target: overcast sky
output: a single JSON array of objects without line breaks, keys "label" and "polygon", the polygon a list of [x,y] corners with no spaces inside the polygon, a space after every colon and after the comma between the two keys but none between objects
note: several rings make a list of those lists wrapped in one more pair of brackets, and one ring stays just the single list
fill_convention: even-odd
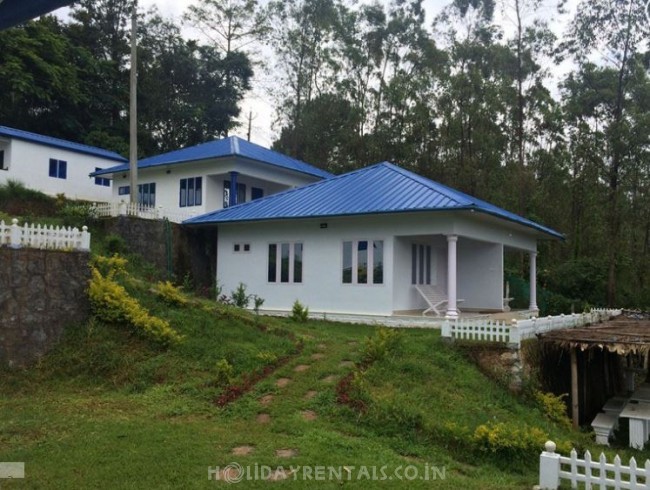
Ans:
[{"label": "overcast sky", "polygon": [[[276,137],[278,128],[273,128],[274,112],[273,102],[266,91],[266,87],[274,82],[258,69],[252,82],[253,88],[242,103],[242,110],[240,120],[243,125],[232,133],[246,139],[248,116],[252,113],[252,132],[251,140],[255,143],[269,147]],[[146,11],[155,6],[167,18],[172,17],[180,26],[182,15],[190,4],[194,4],[198,0],[138,0],[139,7]],[[556,0],[547,0],[547,6],[543,8],[540,14],[548,19],[552,28],[559,37],[563,33],[568,15],[560,19],[555,8]],[[430,26],[434,18],[451,0],[423,0],[427,16],[427,25]],[[514,25],[499,11],[496,16],[501,22],[507,35]],[[186,27],[183,31],[189,36],[200,39],[200,34]],[[569,10],[574,10],[579,0],[568,0]],[[555,77],[567,72],[568,66],[554,72]],[[68,8],[56,12],[65,17]]]}]

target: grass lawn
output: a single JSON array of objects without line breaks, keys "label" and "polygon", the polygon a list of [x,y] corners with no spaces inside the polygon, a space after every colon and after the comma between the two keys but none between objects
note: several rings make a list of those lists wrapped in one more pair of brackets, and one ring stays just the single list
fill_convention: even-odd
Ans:
[{"label": "grass lawn", "polygon": [[[93,320],[84,325],[70,327],[61,343],[37,365],[25,371],[0,371],[0,461],[25,462],[26,479],[0,482],[0,488],[72,489],[85,488],[211,488],[229,484],[208,479],[210,469],[236,463],[267,476],[268,468],[300,469],[272,485],[295,488],[456,488],[476,489],[531,488],[536,482],[539,448],[527,452],[486,450],[473,443],[472,435],[479,425],[506,423],[525,431],[539,429],[552,439],[585,447],[589,437],[566,430],[548,420],[533,402],[523,401],[483,375],[459,350],[443,343],[436,330],[402,330],[394,345],[367,364],[368,354],[380,336],[376,327],[315,321],[297,324],[289,320],[256,316],[236,308],[195,299],[186,307],[168,307],[149,291],[151,283],[142,279],[129,282],[129,292],[154,314],[169,321],[186,338],[182,344],[163,350],[120,326]],[[355,371],[351,392],[365,408],[361,411],[339,402],[339,381]],[[243,395],[220,407],[215,402],[229,387],[245,386],[245,379],[256,380]],[[271,484],[263,479],[241,483],[247,488],[263,488]],[[333,467],[339,475],[314,474],[316,467]],[[374,467],[383,481],[374,481],[371,467],[365,474],[363,466]],[[435,478],[435,480],[399,480],[398,476]],[[233,372],[223,371],[224,359]]]}]

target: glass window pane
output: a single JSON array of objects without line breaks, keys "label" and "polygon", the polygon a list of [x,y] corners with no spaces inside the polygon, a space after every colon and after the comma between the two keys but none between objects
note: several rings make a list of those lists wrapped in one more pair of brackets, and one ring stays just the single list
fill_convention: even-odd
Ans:
[{"label": "glass window pane", "polygon": [[352,283],[352,242],[343,242],[343,249],[342,272],[342,282],[348,284]]},{"label": "glass window pane", "polygon": [[281,246],[281,283],[289,283],[289,272],[290,250],[290,243],[282,243]]},{"label": "glass window pane", "polygon": [[202,177],[198,177],[196,178],[195,191],[195,205],[199,206],[200,205],[202,204]]},{"label": "glass window pane", "polygon": [[303,245],[300,243],[296,243],[294,246],[294,272],[293,283],[302,283],[302,261]]},{"label": "glass window pane", "polygon": [[59,177],[63,179],[66,179],[67,177],[67,162],[65,161],[59,161]]},{"label": "glass window pane", "polygon": [[187,201],[187,205],[190,206],[194,206],[194,182],[195,184],[194,178],[192,178],[188,179]]},{"label": "glass window pane", "polygon": [[419,273],[418,284],[424,284],[424,247],[423,245],[419,245],[419,259],[418,263],[419,267]]},{"label": "glass window pane", "polygon": [[49,176],[52,177],[56,177],[57,175],[57,164],[56,160],[52,159],[50,159],[49,162]]},{"label": "glass window pane", "polygon": [[150,204],[152,207],[155,206],[155,199],[156,189],[156,185],[155,183],[151,183],[149,189],[149,196]]},{"label": "glass window pane", "polygon": [[412,244],[412,257],[411,272],[412,274],[411,279],[411,283],[413,284],[417,284],[417,246],[416,244]]},{"label": "glass window pane", "polygon": [[246,185],[244,184],[238,184],[237,195],[237,204],[245,203],[246,201]]},{"label": "glass window pane", "polygon": [[383,284],[383,241],[373,241],[373,284]]},{"label": "glass window pane", "polygon": [[362,284],[366,284],[368,281],[368,241],[359,241],[357,249],[357,283]]},{"label": "glass window pane", "polygon": [[187,179],[181,179],[180,183],[179,204],[180,207],[184,207],[186,206],[187,192],[186,194],[187,184]]},{"label": "glass window pane", "polygon": [[269,244],[268,269],[268,282],[276,282],[277,278],[277,266],[276,262],[277,254],[277,244]]}]

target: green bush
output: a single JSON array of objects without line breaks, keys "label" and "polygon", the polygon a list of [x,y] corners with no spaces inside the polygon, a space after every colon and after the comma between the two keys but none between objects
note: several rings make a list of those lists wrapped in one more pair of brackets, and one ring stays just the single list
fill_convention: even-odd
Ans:
[{"label": "green bush", "polygon": [[232,365],[225,359],[220,359],[215,366],[215,380],[218,386],[225,386],[231,384],[234,379],[234,369]]},{"label": "green bush", "polygon": [[95,207],[88,203],[78,203],[66,202],[61,208],[58,215],[62,220],[64,226],[69,227],[76,227],[80,229],[82,226],[90,224],[97,219],[97,213]]},{"label": "green bush", "polygon": [[366,338],[362,351],[362,358],[365,363],[370,363],[381,360],[397,352],[401,338],[401,332],[395,329],[384,328],[380,328],[374,336]]},{"label": "green bush", "polygon": [[123,254],[127,252],[127,246],[125,241],[122,236],[115,234],[108,234],[104,239],[106,251],[109,254]]},{"label": "green bush", "polygon": [[309,311],[308,307],[304,306],[298,299],[293,303],[292,312],[289,317],[293,321],[300,323],[305,323],[308,319]]},{"label": "green bush", "polygon": [[0,186],[0,209],[13,217],[25,217],[29,216],[50,217],[55,216],[58,211],[57,200],[39,191],[27,188],[23,183],[15,180],[9,180]]},{"label": "green bush", "polygon": [[188,301],[184,294],[182,293],[181,288],[175,286],[169,281],[159,281],[154,287],[155,294],[167,304],[173,306],[179,306],[181,307],[187,305]]},{"label": "green bush", "polygon": [[231,292],[231,298],[234,305],[240,308],[247,308],[249,304],[250,300],[250,296],[246,293],[246,285],[240,282],[236,290]]}]

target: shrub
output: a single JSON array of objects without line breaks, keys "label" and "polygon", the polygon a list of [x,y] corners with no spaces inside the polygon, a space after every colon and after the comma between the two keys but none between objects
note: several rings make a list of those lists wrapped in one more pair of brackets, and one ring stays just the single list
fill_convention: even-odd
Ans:
[{"label": "shrub", "polygon": [[155,294],[166,303],[173,306],[179,306],[181,307],[187,305],[188,301],[184,294],[182,293],[181,288],[175,286],[169,281],[160,281],[155,285],[154,290]]},{"label": "shrub", "polygon": [[518,426],[508,425],[504,423],[496,423],[490,422],[487,424],[479,425],[475,430],[472,437],[472,441],[480,451],[498,454],[511,459],[520,459],[538,453],[550,436],[542,430],[535,427]]},{"label": "shrub", "polygon": [[127,275],[126,267],[128,260],[116,254],[109,256],[95,256],[91,261],[91,265],[99,270],[102,275],[112,278],[121,275]]},{"label": "shrub", "polygon": [[261,361],[265,364],[268,365],[272,365],[276,363],[278,359],[277,355],[271,352],[267,351],[260,351],[256,356],[257,359]]},{"label": "shrub", "polygon": [[296,300],[293,305],[291,315],[288,317],[292,320],[299,323],[303,323],[307,321],[309,313],[309,308],[305,306],[298,300]]},{"label": "shrub", "polygon": [[96,209],[90,203],[76,203],[68,202],[63,204],[58,214],[62,219],[64,226],[81,228],[83,226],[88,224],[97,219]]},{"label": "shrub", "polygon": [[105,245],[107,253],[112,254],[119,254],[127,252],[127,246],[125,241],[120,235],[112,234],[108,234],[105,239]]},{"label": "shrub", "polygon": [[384,359],[390,354],[394,354],[398,349],[402,333],[395,329],[384,328],[380,328],[374,336],[366,338],[362,351],[362,360],[367,364]]},{"label": "shrub", "polygon": [[567,415],[567,408],[564,400],[569,394],[556,395],[539,391],[536,391],[535,398],[545,416],[550,420],[556,423],[566,429],[570,429],[572,424]]},{"label": "shrub", "polygon": [[231,384],[234,379],[234,368],[227,360],[222,358],[216,363],[215,368],[215,380],[218,385],[223,386]]},{"label": "shrub", "polygon": [[238,307],[243,308],[247,308],[249,304],[250,297],[246,292],[246,285],[240,282],[236,290],[231,292],[231,296],[233,304]]},{"label": "shrub", "polygon": [[173,329],[168,322],[152,315],[135,299],[130,296],[124,287],[114,280],[115,272],[114,268],[105,276],[95,267],[91,267],[92,278],[89,284],[88,292],[93,313],[98,318],[105,321],[116,323],[125,322],[129,324],[136,333],[163,345],[175,344],[182,340],[182,336]]},{"label": "shrub", "polygon": [[258,314],[259,316],[259,310],[260,308],[263,304],[265,300],[262,298],[256,295],[255,294],[253,298],[254,300],[254,310],[257,316]]}]

